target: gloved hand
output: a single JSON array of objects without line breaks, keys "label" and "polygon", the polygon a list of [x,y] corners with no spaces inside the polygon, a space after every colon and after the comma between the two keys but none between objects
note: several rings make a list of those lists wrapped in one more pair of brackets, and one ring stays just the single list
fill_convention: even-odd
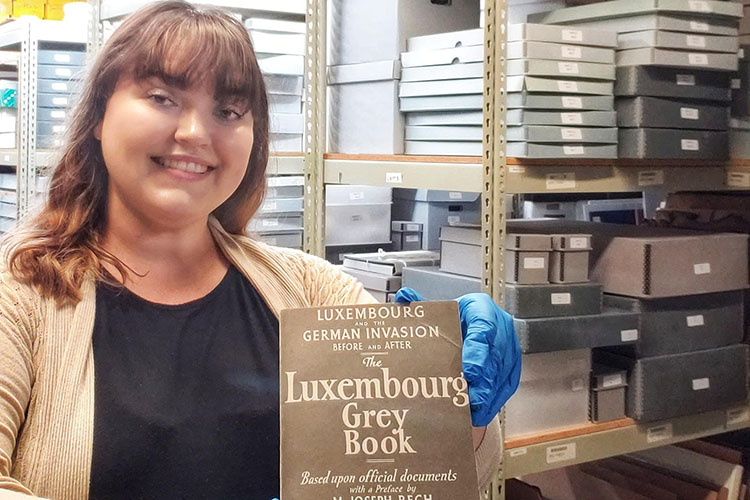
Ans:
[{"label": "gloved hand", "polygon": [[[521,369],[521,352],[511,316],[496,305],[489,295],[482,293],[471,293],[457,299],[463,339],[462,359],[464,376],[467,381],[472,419],[472,424],[479,427],[488,425],[489,423],[518,388]],[[417,292],[410,288],[400,288],[395,297],[395,302],[406,303],[424,300]]]}]

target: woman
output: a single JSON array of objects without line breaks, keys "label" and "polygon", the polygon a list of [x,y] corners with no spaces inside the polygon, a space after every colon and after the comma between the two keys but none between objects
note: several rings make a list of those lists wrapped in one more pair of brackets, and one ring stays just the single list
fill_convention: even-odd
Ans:
[{"label": "woman", "polygon": [[[48,200],[41,213],[14,234],[5,246],[0,293],[0,499],[31,495],[54,499],[181,498],[240,498],[264,500],[278,496],[278,313],[283,308],[372,302],[362,286],[323,261],[300,252],[270,247],[242,236],[263,195],[268,154],[268,106],[264,83],[247,33],[241,24],[222,13],[172,1],[146,7],[128,18],[105,45],[91,69],[69,129],[68,142],[52,178]],[[518,384],[518,347],[506,317],[485,297],[463,298],[462,318],[468,343],[475,338],[469,370],[475,424],[486,425]],[[500,446],[496,424],[474,430],[480,476],[485,480],[498,458]]]}]

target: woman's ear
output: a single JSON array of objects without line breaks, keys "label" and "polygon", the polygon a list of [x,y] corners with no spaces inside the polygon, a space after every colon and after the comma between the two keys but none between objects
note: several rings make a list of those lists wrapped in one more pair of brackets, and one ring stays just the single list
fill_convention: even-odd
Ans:
[{"label": "woman's ear", "polygon": [[94,130],[94,136],[97,140],[101,141],[102,130],[103,124],[103,120],[102,119],[96,126]]}]

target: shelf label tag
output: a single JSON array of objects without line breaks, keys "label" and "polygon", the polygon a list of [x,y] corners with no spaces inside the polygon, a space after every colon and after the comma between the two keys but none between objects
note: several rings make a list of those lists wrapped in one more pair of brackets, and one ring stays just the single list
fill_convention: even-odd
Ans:
[{"label": "shelf label tag", "polygon": [[617,374],[604,376],[602,383],[602,388],[607,388],[617,386],[623,384],[623,379],[622,374]]},{"label": "shelf label tag", "polygon": [[649,170],[647,171],[638,171],[638,186],[647,186],[664,185],[664,170]]},{"label": "shelf label tag", "polygon": [[561,128],[561,133],[562,139],[567,140],[582,140],[582,130],[577,128]]},{"label": "shelf label tag", "polygon": [[654,427],[648,428],[646,433],[647,443],[652,443],[665,440],[671,439],[673,436],[673,428],[671,422],[663,425]]},{"label": "shelf label tag", "polygon": [[558,71],[562,74],[575,74],[575,75],[579,74],[579,67],[578,63],[562,62],[558,62]]},{"label": "shelf label tag", "polygon": [[577,82],[573,81],[557,81],[557,85],[560,92],[578,92],[578,87]]},{"label": "shelf label tag", "polygon": [[709,30],[709,24],[704,22],[690,21],[690,29],[694,31],[699,31],[704,32]]},{"label": "shelf label tag", "polygon": [[694,265],[694,274],[698,275],[709,274],[711,273],[711,267],[710,263],[700,263]]},{"label": "shelf label tag", "polygon": [[556,463],[565,461],[574,460],[576,457],[576,443],[568,443],[568,444],[556,446],[551,446],[546,449],[546,460],[548,464]]},{"label": "shelf label tag", "polygon": [[744,406],[727,410],[727,425],[732,426],[744,423],[750,421],[750,407]]},{"label": "shelf label tag", "polygon": [[708,377],[704,377],[706,378],[693,379],[692,382],[692,387],[693,391],[705,390],[710,388],[710,381]]},{"label": "shelf label tag", "polygon": [[563,148],[563,152],[566,156],[571,155],[581,155],[585,154],[585,151],[584,146],[572,146],[564,145]]},{"label": "shelf label tag", "polygon": [[523,448],[519,448],[511,449],[509,451],[509,456],[512,457],[516,457],[524,455],[526,455],[528,451],[526,447],[521,447]]},{"label": "shelf label tag", "polygon": [[576,185],[575,174],[574,172],[565,172],[567,173],[547,174],[546,177],[546,190],[569,189],[575,189]]},{"label": "shelf label tag", "polygon": [[696,80],[695,75],[691,74],[676,74],[676,84],[680,86],[696,86]]},{"label": "shelf label tag", "polygon": [[624,342],[632,342],[638,340],[638,330],[636,329],[630,329],[626,330],[623,330],[619,333],[621,333],[621,341]]},{"label": "shelf label tag", "polygon": [[727,185],[731,187],[746,188],[750,188],[750,173],[740,172],[727,172]]},{"label": "shelf label tag", "polygon": [[400,184],[403,182],[402,177],[402,173],[400,172],[387,172],[385,178],[385,182],[389,184]]},{"label": "shelf label tag", "polygon": [[688,63],[691,65],[708,65],[708,55],[703,53],[689,53],[688,56]]},{"label": "shelf label tag", "polygon": [[687,316],[686,319],[687,326],[690,327],[704,326],[705,324],[703,315],[694,315],[690,316]]},{"label": "shelf label tag", "polygon": [[704,0],[689,0],[688,3],[690,11],[708,13],[712,12],[712,9],[708,2]]},{"label": "shelf label tag", "polygon": [[580,59],[582,58],[582,51],[581,47],[575,46],[570,46],[562,45],[561,48],[561,56],[565,58]]},{"label": "shelf label tag", "polygon": [[706,39],[704,36],[694,35],[686,35],[686,42],[689,47],[702,48],[706,48]]},{"label": "shelf label tag", "polygon": [[509,173],[519,174],[523,174],[526,170],[525,167],[516,165],[510,165],[507,167]]},{"label": "shelf label tag", "polygon": [[552,305],[567,305],[571,304],[571,293],[551,293],[550,297]]},{"label": "shelf label tag", "polygon": [[579,109],[583,107],[582,99],[579,97],[562,96],[562,106],[565,108],[575,108]]},{"label": "shelf label tag", "polygon": [[537,258],[527,257],[523,259],[523,269],[545,269],[545,258]]},{"label": "shelf label tag", "polygon": [[681,139],[681,149],[685,151],[700,151],[700,144],[698,140],[690,139]]},{"label": "shelf label tag", "polygon": [[583,33],[581,30],[569,29],[562,29],[562,40],[568,42],[579,42],[583,41]]},{"label": "shelf label tag", "polygon": [[699,114],[699,109],[686,107],[680,107],[680,114],[682,119],[698,120],[700,115]]},{"label": "shelf label tag", "polygon": [[583,117],[581,113],[560,113],[561,123],[568,125],[579,125],[583,123]]}]

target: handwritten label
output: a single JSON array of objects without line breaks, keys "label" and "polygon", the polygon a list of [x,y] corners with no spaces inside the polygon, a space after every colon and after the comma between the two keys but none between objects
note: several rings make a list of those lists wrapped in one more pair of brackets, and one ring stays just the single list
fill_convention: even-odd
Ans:
[{"label": "handwritten label", "polygon": [[706,48],[706,39],[704,36],[694,35],[686,35],[686,43],[689,47],[698,48]]},{"label": "handwritten label", "polygon": [[664,170],[649,170],[647,171],[638,171],[638,186],[645,186],[664,185]]},{"label": "handwritten label", "polygon": [[710,274],[711,272],[711,267],[710,263],[702,263],[698,264],[694,264],[694,273],[695,275],[699,275]]},{"label": "handwritten label", "polygon": [[568,443],[570,444],[548,447],[546,450],[546,460],[548,464],[557,463],[576,459],[576,443]]},{"label": "handwritten label", "polygon": [[680,114],[682,119],[697,120],[699,119],[699,109],[695,108],[681,107],[680,110]]},{"label": "handwritten label", "polygon": [[688,56],[688,63],[691,65],[708,65],[708,55],[701,53],[689,53]]},{"label": "handwritten label", "polygon": [[402,173],[400,172],[387,172],[385,178],[385,182],[388,184],[400,184],[403,182],[402,177]]},{"label": "handwritten label", "polygon": [[528,448],[524,447],[522,448],[510,449],[508,453],[510,457],[516,457],[524,455],[528,454],[527,453],[527,449]]},{"label": "handwritten label", "polygon": [[694,31],[698,31],[705,32],[709,30],[709,24],[704,22],[690,21],[690,29]]},{"label": "handwritten label", "polygon": [[551,293],[550,296],[552,305],[567,305],[571,304],[571,293]]},{"label": "handwritten label", "polygon": [[688,139],[682,139],[681,142],[681,149],[685,151],[699,151],[700,149],[700,145],[698,140]]},{"label": "handwritten label", "polygon": [[742,172],[727,172],[727,185],[731,187],[742,188],[750,188],[750,173]]},{"label": "handwritten label", "polygon": [[686,319],[687,326],[690,327],[704,326],[704,316],[702,315],[694,315],[690,316],[687,316]]},{"label": "handwritten label", "polygon": [[528,257],[523,259],[523,269],[544,269],[546,263],[544,258],[536,258]]},{"label": "handwritten label", "polygon": [[561,55],[563,58],[580,59],[582,58],[582,51],[581,47],[571,46],[567,46],[563,45],[561,48]]},{"label": "handwritten label", "polygon": [[667,440],[673,438],[673,428],[671,422],[663,425],[654,427],[648,428],[646,434],[647,442],[652,443]]},{"label": "handwritten label", "polygon": [[557,84],[558,90],[561,92],[578,92],[578,86],[577,82],[569,81],[559,81],[558,79]]},{"label": "handwritten label", "polygon": [[563,74],[579,74],[579,67],[578,63],[562,62],[558,62],[558,71]]},{"label": "handwritten label", "polygon": [[583,123],[583,117],[581,113],[560,113],[561,123],[568,125],[579,125]]},{"label": "handwritten label", "polygon": [[706,390],[710,388],[710,381],[708,377],[704,377],[706,378],[701,378],[692,380],[692,387],[693,391]]},{"label": "handwritten label", "polygon": [[360,200],[364,199],[364,192],[352,192],[349,194],[350,200],[354,201],[355,200]]},{"label": "handwritten label", "polygon": [[579,109],[583,107],[582,99],[579,97],[570,97],[562,96],[562,106],[565,108],[575,108]]},{"label": "handwritten label", "polygon": [[588,247],[588,240],[587,238],[579,237],[572,237],[574,238],[570,238],[570,248],[573,249],[587,249]]},{"label": "handwritten label", "polygon": [[463,196],[461,192],[449,192],[449,199],[456,200],[461,200]]},{"label": "handwritten label", "polygon": [[583,33],[581,30],[567,29],[562,29],[562,40],[566,42],[579,42],[583,41]]},{"label": "handwritten label", "polygon": [[569,155],[584,155],[585,151],[584,146],[563,146],[563,152],[566,156]]},{"label": "handwritten label", "polygon": [[562,139],[567,140],[582,140],[582,130],[575,128],[561,128],[561,133]]},{"label": "handwritten label", "polygon": [[565,172],[567,173],[546,174],[546,190],[576,189],[576,178],[574,172]]},{"label": "handwritten label", "polygon": [[624,342],[632,342],[637,340],[638,338],[638,330],[636,329],[629,329],[627,330],[623,330],[620,332],[621,336],[621,341]]},{"label": "handwritten label", "polygon": [[679,86],[696,86],[696,80],[695,75],[691,74],[676,74],[676,84]]},{"label": "handwritten label", "polygon": [[623,383],[623,378],[622,374],[617,374],[604,376],[602,383],[602,388],[607,388],[622,385]]}]

